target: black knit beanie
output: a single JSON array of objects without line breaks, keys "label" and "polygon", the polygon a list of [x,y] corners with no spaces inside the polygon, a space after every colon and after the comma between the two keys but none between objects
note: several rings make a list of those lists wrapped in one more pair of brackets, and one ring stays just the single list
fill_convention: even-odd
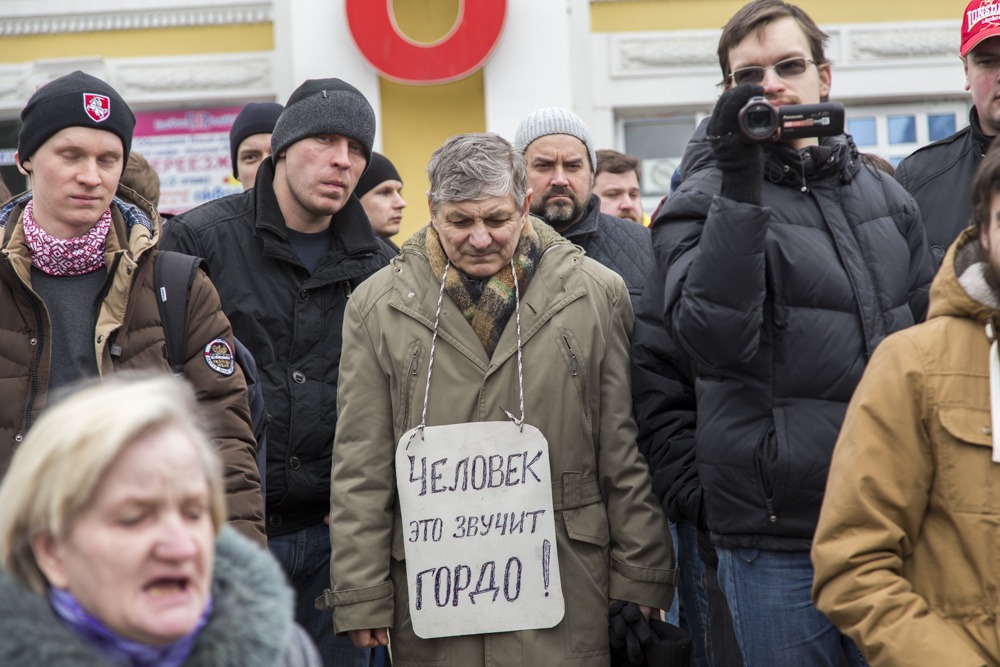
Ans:
[{"label": "black knit beanie", "polygon": [[18,139],[18,160],[22,166],[53,135],[65,128],[79,126],[109,131],[119,137],[123,145],[123,170],[130,152],[135,121],[134,113],[116,91],[104,81],[78,70],[53,80],[36,90],[20,114],[22,125]]},{"label": "black knit beanie", "polygon": [[369,102],[355,87],[337,78],[307,80],[292,93],[272,132],[272,160],[276,160],[280,152],[299,140],[312,136],[327,134],[341,135],[359,141],[365,149],[366,158],[370,161],[375,132],[375,114]]},{"label": "black knit beanie", "polygon": [[278,119],[284,108],[281,104],[273,102],[258,103],[252,102],[245,105],[234,120],[230,130],[230,139],[231,161],[234,178],[238,178],[237,169],[237,156],[239,146],[246,138],[255,134],[271,134]]},{"label": "black knit beanie", "polygon": [[402,182],[402,180],[394,165],[383,154],[376,152],[372,152],[367,169],[359,180],[353,194],[360,198],[383,182],[390,180],[396,180]]}]

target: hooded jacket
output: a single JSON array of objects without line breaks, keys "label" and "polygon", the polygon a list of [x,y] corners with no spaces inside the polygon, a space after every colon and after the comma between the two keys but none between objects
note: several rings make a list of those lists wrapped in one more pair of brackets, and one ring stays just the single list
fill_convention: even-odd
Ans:
[{"label": "hooded jacket", "polygon": [[983,667],[1000,663],[1000,569],[997,565],[997,529],[1000,521],[1000,465],[991,460],[996,434],[991,423],[990,346],[1000,323],[1000,299],[982,278],[977,230],[969,228],[952,245],[932,286],[929,321],[888,337],[876,351],[852,399],[834,453],[827,490],[812,551],[815,570],[814,597],[817,607],[858,644],[873,667],[904,665],[955,667]]},{"label": "hooded jacket", "polygon": [[236,337],[250,350],[256,362],[270,419],[267,432],[267,532],[272,535],[288,534],[322,522],[329,509],[331,447],[338,420],[336,405],[343,312],[353,289],[389,261],[390,253],[374,234],[359,200],[352,195],[332,220],[333,241],[314,273],[310,274],[288,241],[284,219],[273,189],[274,167],[270,159],[260,165],[254,188],[210,202],[171,219],[165,229],[164,248],[204,258]]},{"label": "hooded jacket", "polygon": [[[648,468],[636,448],[629,388],[628,349],[633,317],[625,285],[618,275],[589,258],[537,218],[531,220],[541,240],[542,255],[520,302],[525,421],[540,430],[549,443],[558,556],[565,607],[565,618],[554,628],[423,640],[414,635],[409,617],[404,540],[393,465],[398,438],[421,421],[440,282],[424,254],[426,227],[405,243],[399,257],[354,292],[346,315],[339,406],[342,419],[334,446],[331,515],[333,605],[336,631],[389,627],[395,667],[430,665],[465,667],[489,664],[495,667],[568,664],[605,667],[609,662],[608,599],[615,598],[668,609],[675,583],[667,522],[651,491]],[[450,297],[445,296],[435,345],[426,425],[504,420],[503,408],[518,410],[517,322],[511,317],[491,358]]]},{"label": "hooded jacket", "polygon": [[[101,301],[94,308],[94,353],[101,376],[123,370],[169,370],[154,281],[153,263],[161,231],[159,217],[151,207],[132,204],[139,195],[122,186],[112,204],[112,222],[104,249],[107,276]],[[25,242],[21,214],[31,193],[15,198],[0,210],[0,383],[0,475],[4,474],[20,441],[47,405],[52,347],[61,343],[52,339],[51,326],[44,302],[31,288],[31,258]],[[184,373],[212,418],[213,440],[224,464],[229,520],[244,534],[264,544],[263,511],[245,378],[237,366],[231,375],[217,371],[206,360],[206,349],[221,337],[232,348],[232,329],[220,306],[218,295],[205,274],[199,270],[189,292]]]},{"label": "hooded jacket", "polygon": [[949,137],[920,148],[901,162],[896,169],[895,178],[913,197],[920,207],[929,247],[937,266],[942,262],[946,250],[966,226],[971,223],[972,207],[971,190],[973,179],[984,154],[990,145],[992,138],[985,135],[980,128],[977,109],[973,106],[970,112],[970,124]]},{"label": "hooded jacket", "polygon": [[762,207],[718,197],[722,173],[711,163],[688,170],[689,176],[665,204],[655,225],[662,226],[670,247],[656,247],[664,281],[664,302],[660,317],[672,342],[684,353],[680,363],[694,365],[697,414],[695,446],[704,513],[715,545],[785,551],[808,551],[822,499],[830,457],[847,403],[872,352],[885,336],[924,318],[932,270],[917,206],[899,185],[883,172],[863,166],[853,145],[841,135],[799,152],[778,144],[766,144]]},{"label": "hooded jacket", "polygon": [[[184,667],[319,667],[321,662],[309,638],[293,619],[293,593],[284,581],[284,576],[277,563],[263,550],[224,527],[217,538],[212,587],[213,609],[208,621],[201,631]],[[0,664],[8,667],[108,667],[108,662],[81,639],[56,616],[47,600],[17,582],[5,570],[0,570]]]}]

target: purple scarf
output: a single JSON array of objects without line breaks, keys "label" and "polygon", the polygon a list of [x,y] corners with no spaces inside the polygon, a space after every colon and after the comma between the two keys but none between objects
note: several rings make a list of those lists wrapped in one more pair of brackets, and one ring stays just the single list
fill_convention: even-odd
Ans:
[{"label": "purple scarf", "polygon": [[172,643],[162,646],[150,646],[122,638],[110,630],[100,620],[85,611],[72,594],[66,591],[50,587],[48,596],[51,606],[61,621],[80,638],[102,655],[117,665],[125,667],[180,667],[188,657],[201,630],[209,619],[212,609],[212,601],[210,597],[196,629]]}]

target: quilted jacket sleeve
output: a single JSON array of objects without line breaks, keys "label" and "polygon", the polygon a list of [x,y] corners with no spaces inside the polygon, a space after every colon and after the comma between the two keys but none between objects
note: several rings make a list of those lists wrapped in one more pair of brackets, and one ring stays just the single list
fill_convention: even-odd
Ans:
[{"label": "quilted jacket sleeve", "polygon": [[[696,361],[714,369],[746,364],[757,352],[763,325],[766,290],[765,261],[765,239],[770,211],[766,208],[706,194],[712,190],[710,182],[706,188],[684,188],[668,202],[659,224],[682,225],[691,230],[688,235],[700,233],[669,267],[666,278],[668,323],[674,340]],[[704,178],[719,178],[713,170],[685,183],[688,187]]]}]

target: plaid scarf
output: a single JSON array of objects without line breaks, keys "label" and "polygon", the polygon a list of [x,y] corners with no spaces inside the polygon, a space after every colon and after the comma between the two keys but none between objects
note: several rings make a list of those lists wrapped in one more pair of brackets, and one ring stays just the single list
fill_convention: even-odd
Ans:
[{"label": "plaid scarf", "polygon": [[[445,285],[445,291],[456,304],[472,327],[487,353],[491,358],[506,325],[516,308],[514,282],[510,266],[506,265],[499,272],[484,280],[470,278],[459,270],[449,270]],[[524,293],[538,263],[541,245],[539,237],[532,226],[529,217],[524,226],[513,258],[520,294]],[[425,241],[425,248],[433,271],[440,280],[448,260],[441,245],[439,237],[433,226],[429,226]]]},{"label": "plaid scarf", "polygon": [[104,266],[104,249],[112,218],[110,208],[104,213],[95,226],[82,236],[65,239],[53,237],[38,225],[33,216],[33,199],[25,205],[22,217],[25,240],[34,266],[44,273],[55,276],[76,276],[90,273]]}]

